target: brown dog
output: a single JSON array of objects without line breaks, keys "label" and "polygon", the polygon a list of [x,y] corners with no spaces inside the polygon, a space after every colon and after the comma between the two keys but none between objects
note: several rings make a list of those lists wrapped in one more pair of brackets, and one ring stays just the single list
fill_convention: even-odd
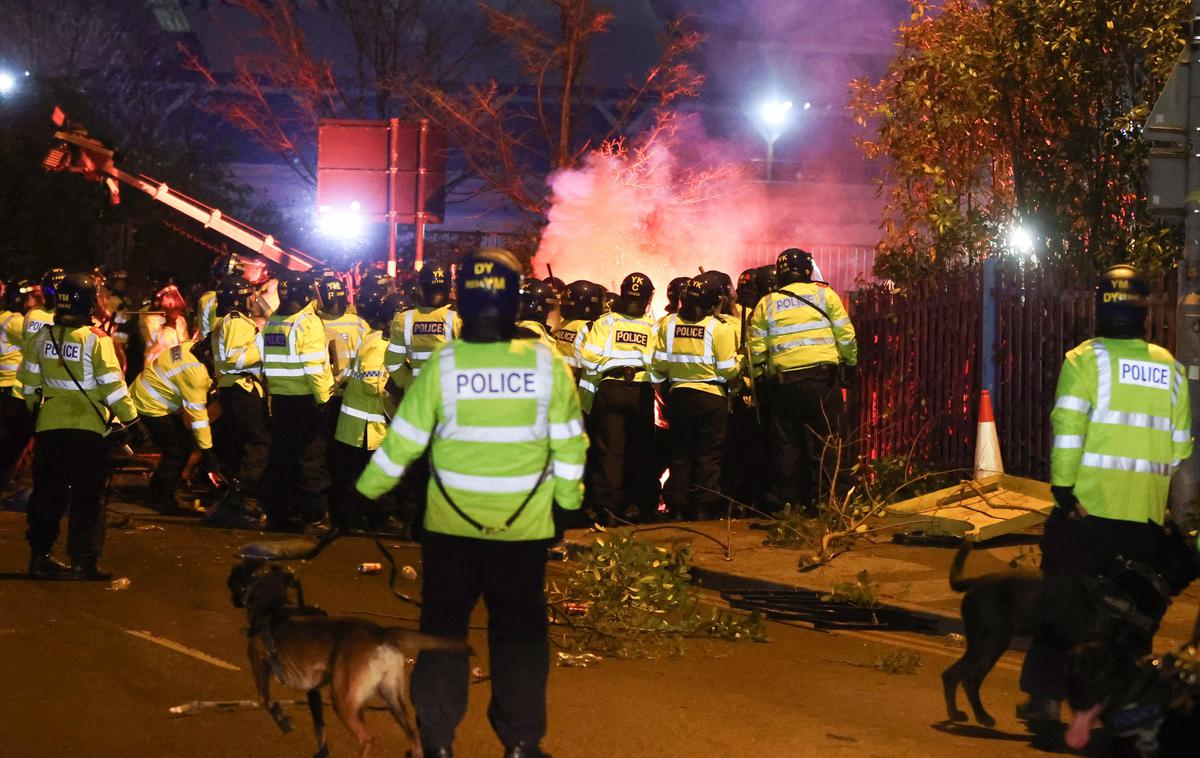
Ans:
[{"label": "brown dog", "polygon": [[[330,617],[316,608],[304,604],[302,591],[293,574],[273,564],[267,568],[261,560],[247,559],[233,567],[227,583],[235,606],[246,609],[248,620],[248,659],[263,704],[282,731],[291,732],[292,724],[280,705],[270,700],[269,683],[271,676],[284,685],[306,691],[319,748],[315,758],[326,758],[329,754],[325,738],[320,687],[329,684],[333,709],[361,745],[360,758],[367,758],[374,744],[363,719],[366,703],[378,694],[408,737],[412,757],[421,758],[422,751],[408,696],[408,672],[421,650],[472,652],[465,641],[440,638],[404,629],[383,627],[365,620]],[[290,589],[297,589],[297,603],[290,602]]]}]

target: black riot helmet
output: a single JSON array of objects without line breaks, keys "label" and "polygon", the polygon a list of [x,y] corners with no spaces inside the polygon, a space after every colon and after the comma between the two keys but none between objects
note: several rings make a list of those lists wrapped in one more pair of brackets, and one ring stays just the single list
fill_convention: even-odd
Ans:
[{"label": "black riot helmet", "polygon": [[348,293],[345,285],[335,274],[331,276],[321,275],[316,285],[319,311],[323,317],[337,318],[345,314],[348,306]]},{"label": "black riot helmet", "polygon": [[1100,277],[1096,287],[1096,313],[1097,331],[1100,336],[1114,338],[1134,338],[1143,336],[1149,303],[1150,287],[1134,266],[1127,264],[1109,267]]},{"label": "black riot helmet", "polygon": [[560,278],[552,276],[549,276],[541,281],[550,286],[558,297],[561,299],[566,288],[566,283]]},{"label": "black riot helmet", "polygon": [[732,305],[736,298],[731,277],[723,271],[710,270],[699,274],[696,278],[702,280],[705,284],[716,287],[720,294],[720,299],[718,304],[720,312],[731,313]]},{"label": "black riot helmet", "polygon": [[212,281],[215,287],[219,287],[224,282],[227,277],[236,274],[240,276],[241,272],[240,262],[238,256],[234,253],[219,255],[213,262],[211,266]]},{"label": "black riot helmet", "polygon": [[780,253],[776,262],[776,269],[779,286],[800,282],[806,283],[812,281],[813,267],[812,255],[806,251],[796,248],[789,248]]},{"label": "black riot helmet", "polygon": [[398,293],[374,289],[364,296],[360,295],[356,302],[357,314],[365,320],[371,328],[381,330],[388,325],[403,305],[403,296]]},{"label": "black riot helmet", "polygon": [[755,280],[760,298],[777,289],[779,284],[775,265],[765,265],[755,269]]},{"label": "black riot helmet", "polygon": [[360,283],[356,296],[356,302],[367,299],[373,298],[377,292],[384,296],[395,291],[395,282],[394,278],[385,274],[377,273],[372,273],[363,277]]},{"label": "black riot helmet", "polygon": [[45,303],[48,308],[57,308],[56,292],[58,285],[63,281],[66,276],[65,270],[58,267],[54,267],[49,270],[42,276],[41,283],[41,289]]},{"label": "black riot helmet", "polygon": [[568,285],[564,294],[563,303],[563,318],[569,320],[578,320],[593,321],[603,314],[605,289],[598,284],[584,280],[578,280]]},{"label": "black riot helmet", "polygon": [[279,275],[277,289],[279,304],[278,311],[281,315],[289,316],[298,312],[310,303],[316,296],[315,287],[316,283],[313,276],[306,272],[287,270]]},{"label": "black riot helmet", "polygon": [[521,265],[515,255],[506,250],[495,248],[482,248],[462,261],[455,286],[458,310],[462,320],[462,338],[469,341],[490,342],[511,339],[515,331],[515,324],[520,301]]},{"label": "black riot helmet", "polygon": [[424,266],[419,273],[420,295],[421,305],[427,307],[440,307],[448,302],[452,284],[450,271],[448,267],[442,264]]},{"label": "black riot helmet", "polygon": [[735,291],[737,296],[737,301],[746,308],[753,309],[760,297],[760,293],[757,286],[756,269],[751,268],[743,271],[738,278]]},{"label": "black riot helmet", "polygon": [[648,276],[639,272],[633,272],[623,279],[620,286],[620,303],[614,306],[625,315],[637,317],[645,314],[650,304],[654,291],[654,285]]},{"label": "black riot helmet", "polygon": [[722,303],[725,293],[725,288],[719,277],[702,274],[689,280],[683,295],[679,316],[690,321],[698,321],[706,316],[714,314]]},{"label": "black riot helmet", "polygon": [[556,292],[549,283],[535,279],[525,279],[520,292],[520,305],[517,319],[535,321],[544,325],[552,311],[559,306],[559,298]]},{"label": "black riot helmet", "polygon": [[97,288],[94,277],[88,273],[74,273],[64,275],[55,285],[55,323],[68,326],[79,326],[89,324],[98,302]]},{"label": "black riot helmet", "polygon": [[28,299],[34,292],[35,286],[31,281],[14,279],[4,283],[3,309],[20,313],[25,311]]},{"label": "black riot helmet", "polygon": [[217,290],[215,313],[219,318],[235,311],[247,316],[251,309],[251,300],[255,294],[255,288],[239,274],[227,275],[221,282]]},{"label": "black riot helmet", "polygon": [[688,277],[676,277],[670,281],[667,287],[667,297],[668,301],[665,309],[667,313],[673,313],[678,312],[681,306],[683,295],[690,281]]}]

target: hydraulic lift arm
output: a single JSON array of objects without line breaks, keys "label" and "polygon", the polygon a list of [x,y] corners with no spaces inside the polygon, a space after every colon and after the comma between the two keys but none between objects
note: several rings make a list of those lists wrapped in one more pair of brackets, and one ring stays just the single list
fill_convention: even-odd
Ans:
[{"label": "hydraulic lift arm", "polygon": [[320,260],[295,249],[281,247],[271,235],[262,233],[232,218],[225,217],[220,209],[210,207],[171,188],[166,184],[144,175],[131,174],[116,165],[113,150],[89,135],[81,125],[67,123],[65,114],[56,107],[53,120],[60,128],[54,135],[56,142],[42,163],[48,171],[65,171],[84,174],[87,178],[105,183],[109,190],[114,204],[119,202],[120,182],[140,190],[156,200],[260,255],[291,270],[306,271],[320,264]]}]

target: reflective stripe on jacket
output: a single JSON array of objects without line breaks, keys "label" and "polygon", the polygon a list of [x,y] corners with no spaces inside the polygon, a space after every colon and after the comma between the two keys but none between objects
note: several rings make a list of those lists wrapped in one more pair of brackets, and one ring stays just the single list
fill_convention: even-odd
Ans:
[{"label": "reflective stripe on jacket", "polygon": [[384,368],[384,364],[387,342],[380,331],[370,331],[359,346],[355,360],[347,372],[345,382],[346,388],[335,433],[335,439],[345,444],[360,448],[376,450],[386,434],[388,422],[394,413],[396,403],[386,391],[388,375]]},{"label": "reflective stripe on jacket", "polygon": [[593,322],[581,344],[579,355],[582,368],[593,373],[599,378],[606,372],[618,368],[631,368],[637,370],[633,381],[649,381],[648,372],[653,351],[654,321],[649,316],[631,317],[610,311]]},{"label": "reflective stripe on jacket", "polygon": [[192,354],[192,342],[186,342],[166,350],[135,379],[130,391],[135,406],[141,415],[159,417],[182,411],[185,422],[191,430],[198,448],[207,449],[212,448],[212,436],[207,409],[207,399],[212,382],[207,369]]},{"label": "reflective stripe on jacket", "polygon": [[[532,340],[483,343],[456,341],[439,348],[407,391],[386,436],[357,483],[358,490],[368,498],[377,498],[395,485],[408,465],[430,445],[430,464],[459,508],[486,527],[500,528],[537,486],[526,508],[507,530],[484,534],[453,511],[431,477],[424,529],[445,534],[505,541],[543,540],[554,536],[551,504],[573,510],[581,506],[583,470],[587,441],[569,368],[542,344]],[[541,477],[547,463],[551,469]]]},{"label": "reflective stripe on jacket", "polygon": [[326,402],[331,394],[333,383],[324,327],[320,318],[316,315],[314,304],[310,303],[299,311],[286,317],[277,313],[270,316],[262,331],[263,359],[263,371],[266,381],[268,394],[295,396],[311,394],[319,404]]},{"label": "reflective stripe on jacket", "polygon": [[[838,294],[823,283],[792,283],[763,297],[756,306],[750,319],[747,342],[756,375],[799,369],[823,363],[845,363],[852,366],[857,364],[857,346],[854,328]],[[828,318],[817,311],[818,307]]]},{"label": "reflective stripe on jacket", "polygon": [[1139,339],[1094,338],[1067,352],[1057,386],[1055,407],[1050,416],[1054,435],[1051,459],[1051,484],[1071,487],[1088,514],[1118,520],[1163,523],[1171,474],[1192,451],[1191,419],[1187,383],[1182,368],[1166,349]]},{"label": "reflective stripe on jacket", "polygon": [[710,316],[694,322],[682,318],[677,314],[672,314],[661,320],[655,341],[651,373],[651,380],[656,383],[669,381],[671,390],[683,387],[723,396],[725,385],[733,383],[740,373],[740,361],[737,352],[737,332],[733,326],[720,317]]},{"label": "reflective stripe on jacket", "polygon": [[331,346],[330,350],[332,362],[331,367],[335,384],[335,396],[344,394],[343,384],[347,373],[354,361],[364,337],[370,331],[367,323],[360,317],[353,313],[348,312],[337,318],[324,320],[327,341]]},{"label": "reflective stripe on jacket", "polygon": [[19,388],[17,373],[23,358],[22,350],[24,338],[24,317],[20,312],[0,311],[0,387],[8,387]]},{"label": "reflective stripe on jacket", "polygon": [[385,367],[397,386],[403,388],[415,378],[434,350],[448,341],[458,337],[462,323],[452,305],[447,304],[437,308],[425,307],[412,308],[396,315],[390,327]]},{"label": "reflective stripe on jacket", "polygon": [[214,325],[211,337],[215,371],[219,388],[239,386],[248,392],[260,394],[262,377],[262,338],[254,321],[246,315],[234,311],[218,319]]},{"label": "reflective stripe on jacket", "polygon": [[210,334],[214,328],[217,318],[215,314],[216,302],[216,292],[211,290],[205,292],[200,295],[197,302],[199,336],[203,338]]},{"label": "reflective stripe on jacket", "polygon": [[36,334],[27,348],[18,374],[27,403],[32,407],[40,401],[36,430],[77,429],[104,434],[112,414],[127,424],[138,416],[124,381],[111,338],[100,330],[87,326],[45,326]]}]

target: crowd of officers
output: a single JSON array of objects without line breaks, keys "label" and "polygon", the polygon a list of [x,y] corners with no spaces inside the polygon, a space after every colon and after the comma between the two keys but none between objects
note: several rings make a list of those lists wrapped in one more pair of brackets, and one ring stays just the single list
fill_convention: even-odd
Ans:
[{"label": "crowd of officers", "polygon": [[[162,513],[180,513],[178,491],[185,471],[210,472],[223,487],[219,503],[205,515],[220,524],[299,532],[323,522],[349,530],[420,527],[429,473],[428,459],[419,456],[392,497],[372,502],[356,491],[355,482],[387,435],[399,402],[441,346],[461,337],[451,266],[429,264],[406,286],[381,273],[352,278],[329,269],[271,274],[261,262],[228,258],[219,261],[209,289],[193,299],[170,284],[137,306],[125,300],[123,274],[48,272],[40,282],[6,282],[0,324],[0,471],[10,474],[36,429],[29,525],[32,574],[103,578],[99,566],[112,436],[151,443],[160,454],[144,503]],[[521,338],[538,340],[569,368],[589,441],[584,507],[588,518],[606,522],[712,518],[723,514],[731,498],[772,512],[787,504],[812,507],[818,492],[820,439],[837,424],[857,356],[854,329],[836,292],[813,277],[812,256],[790,248],[771,266],[747,270],[736,280],[717,270],[670,281],[664,314],[651,312],[655,286],[645,274],[630,273],[614,293],[591,281],[521,280],[516,327]],[[70,567],[51,556],[63,513],[71,514],[67,548]],[[495,388],[485,383],[469,389],[484,399]]]}]

